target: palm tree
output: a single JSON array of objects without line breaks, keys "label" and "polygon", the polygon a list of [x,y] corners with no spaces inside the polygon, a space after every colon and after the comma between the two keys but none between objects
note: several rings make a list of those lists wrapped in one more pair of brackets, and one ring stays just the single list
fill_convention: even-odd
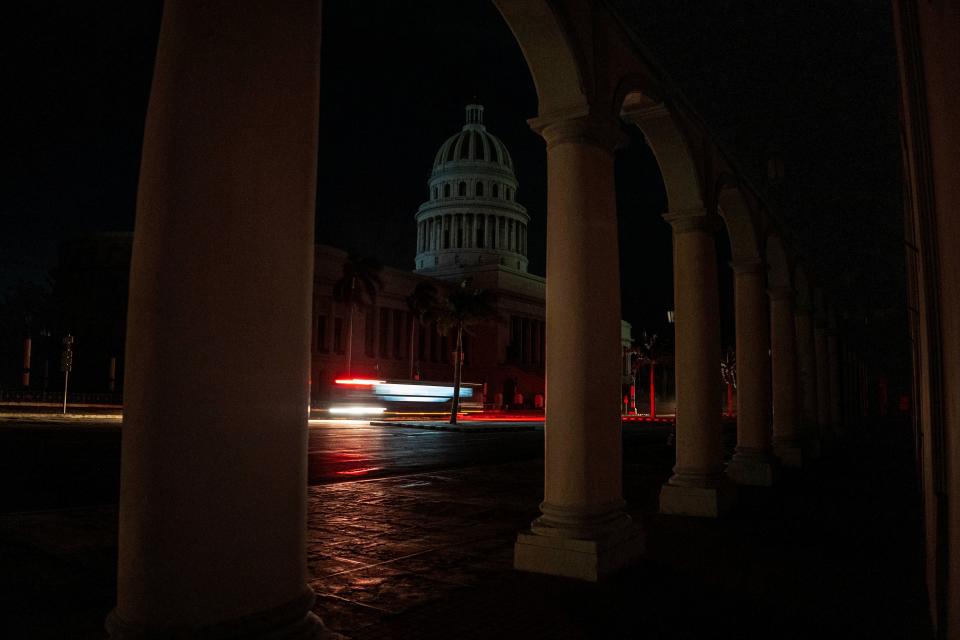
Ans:
[{"label": "palm tree", "polygon": [[341,278],[334,284],[333,293],[334,299],[348,305],[349,312],[346,359],[346,367],[348,376],[352,373],[352,360],[353,330],[355,309],[366,302],[373,303],[376,299],[377,292],[382,286],[380,275],[383,267],[377,259],[370,257],[362,257],[354,253],[350,253],[343,265]]},{"label": "palm tree", "polygon": [[409,357],[409,376],[412,380],[414,376],[415,340],[415,331],[418,324],[421,328],[433,320],[438,302],[436,287],[429,282],[421,281],[416,286],[413,292],[406,300],[411,317],[410,324]]},{"label": "palm tree", "polygon": [[468,289],[468,280],[463,280],[460,285],[443,298],[437,308],[437,325],[441,335],[448,335],[452,332],[456,333],[454,364],[454,389],[451,407],[450,424],[457,424],[462,371],[463,332],[475,325],[495,320],[497,316],[490,292]]}]

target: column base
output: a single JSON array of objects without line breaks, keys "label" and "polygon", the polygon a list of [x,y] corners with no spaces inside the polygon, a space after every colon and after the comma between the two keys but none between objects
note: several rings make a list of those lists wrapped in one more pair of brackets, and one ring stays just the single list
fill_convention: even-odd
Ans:
[{"label": "column base", "polygon": [[[582,513],[578,519],[575,510],[561,509],[544,504],[541,508],[545,515],[533,522],[530,530],[519,533],[514,547],[514,568],[518,570],[567,577],[596,582],[634,563],[644,552],[644,538],[642,530],[618,507],[607,513]],[[563,515],[561,523],[551,517],[562,511]]]},{"label": "column base", "polygon": [[660,494],[660,513],[664,514],[681,515],[716,518],[728,513],[735,503],[735,487],[721,476],[718,480],[706,486],[674,484],[676,476],[662,486]]},{"label": "column base", "polygon": [[765,487],[774,486],[775,467],[767,454],[742,454],[738,452],[727,466],[725,472],[728,478],[738,485]]},{"label": "column base", "polygon": [[303,595],[290,602],[268,610],[254,613],[239,618],[206,625],[193,626],[185,625],[148,625],[128,622],[120,618],[115,610],[108,615],[105,625],[111,640],[154,640],[158,638],[176,638],[180,640],[208,640],[212,638],[270,638],[276,640],[346,640],[345,636],[329,630],[311,610],[315,597],[311,589],[307,589]]},{"label": "column base", "polygon": [[774,453],[781,466],[787,468],[800,469],[803,465],[803,450],[798,444],[774,445]]}]

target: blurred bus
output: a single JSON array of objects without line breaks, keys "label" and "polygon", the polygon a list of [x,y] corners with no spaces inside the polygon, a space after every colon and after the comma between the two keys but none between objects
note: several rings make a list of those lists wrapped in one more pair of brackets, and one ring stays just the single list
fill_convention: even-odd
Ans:
[{"label": "blurred bus", "polygon": [[[366,417],[412,415],[449,415],[455,386],[450,382],[413,381],[407,380],[385,380],[353,377],[355,378],[336,378],[327,411],[331,417]],[[483,411],[483,384],[461,383],[459,413]]]}]

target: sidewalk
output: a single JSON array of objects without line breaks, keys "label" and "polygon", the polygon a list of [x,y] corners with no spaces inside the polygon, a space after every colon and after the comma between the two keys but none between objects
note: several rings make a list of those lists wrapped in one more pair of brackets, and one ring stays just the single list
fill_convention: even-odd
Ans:
[{"label": "sidewalk", "polygon": [[[649,542],[644,562],[601,586],[511,571],[512,545],[517,531],[529,525],[542,498],[542,462],[526,462],[311,487],[309,491],[309,564],[317,600],[315,609],[331,629],[358,640],[389,638],[818,638],[930,638],[926,619],[919,518],[908,435],[888,432],[859,440],[855,456],[837,455],[769,490],[742,491],[739,510],[722,521],[656,515],[657,491],[670,472],[672,451],[662,446],[631,457],[625,472],[625,491],[633,516],[642,522]],[[3,636],[22,638],[97,638],[114,596],[116,510],[110,507],[0,517],[0,591],[6,594],[4,620],[31,630]]]}]

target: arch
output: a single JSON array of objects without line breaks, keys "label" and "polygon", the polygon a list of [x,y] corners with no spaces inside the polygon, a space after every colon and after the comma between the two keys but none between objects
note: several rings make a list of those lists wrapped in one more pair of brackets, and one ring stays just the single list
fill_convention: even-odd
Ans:
[{"label": "arch", "polygon": [[620,114],[623,120],[638,127],[642,132],[658,163],[667,194],[669,212],[704,211],[703,181],[687,140],[678,123],[677,117],[662,103],[655,103],[641,91],[630,91],[625,94]]},{"label": "arch", "polygon": [[585,112],[589,106],[585,90],[583,57],[574,45],[565,20],[558,13],[554,4],[545,0],[493,0],[495,5],[511,30],[520,47],[532,76],[537,94],[540,115],[571,112]]},{"label": "arch", "polygon": [[735,178],[726,175],[721,177],[717,189],[717,209],[726,226],[730,240],[732,260],[739,260],[755,258],[760,257],[759,236],[752,209],[749,205],[744,193],[739,186]]}]

